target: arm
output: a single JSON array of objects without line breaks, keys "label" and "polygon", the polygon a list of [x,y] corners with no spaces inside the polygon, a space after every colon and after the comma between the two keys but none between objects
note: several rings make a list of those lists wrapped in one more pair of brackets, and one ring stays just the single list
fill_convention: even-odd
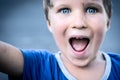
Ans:
[{"label": "arm", "polygon": [[23,60],[23,56],[19,49],[17,49],[17,48],[13,46],[8,44],[1,41],[0,42],[0,72],[6,73],[14,76],[20,76],[22,74],[23,70],[23,63],[24,65]]}]

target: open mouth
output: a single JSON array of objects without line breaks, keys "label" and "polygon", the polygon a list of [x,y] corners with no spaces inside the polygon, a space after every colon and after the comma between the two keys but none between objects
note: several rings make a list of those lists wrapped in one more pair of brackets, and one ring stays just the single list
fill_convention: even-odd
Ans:
[{"label": "open mouth", "polygon": [[87,47],[90,41],[90,39],[86,37],[82,38],[79,38],[73,37],[69,39],[69,42],[74,51],[79,52],[80,52],[84,51]]}]

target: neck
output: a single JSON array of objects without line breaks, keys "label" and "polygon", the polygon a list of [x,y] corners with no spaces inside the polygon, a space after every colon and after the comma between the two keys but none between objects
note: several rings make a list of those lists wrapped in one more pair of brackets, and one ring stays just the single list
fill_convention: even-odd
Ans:
[{"label": "neck", "polygon": [[[99,52],[97,56],[95,56],[97,57],[92,60],[91,61],[89,64],[83,67],[74,65],[75,64],[72,64],[64,58],[63,58],[61,54],[61,58],[66,68],[72,75],[78,79],[87,80],[91,80],[89,79],[93,80],[94,79],[92,79],[95,75],[97,79],[96,80],[100,79],[104,73],[105,69],[105,62],[104,58],[100,52]],[[86,77],[85,76],[89,76],[87,77],[88,79],[82,79]],[[87,75],[84,75],[85,74]]]}]

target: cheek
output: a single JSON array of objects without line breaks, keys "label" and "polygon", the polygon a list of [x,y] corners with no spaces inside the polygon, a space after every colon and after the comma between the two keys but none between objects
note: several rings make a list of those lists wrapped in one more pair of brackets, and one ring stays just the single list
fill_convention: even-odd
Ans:
[{"label": "cheek", "polygon": [[51,28],[54,36],[55,35],[63,35],[66,29],[67,25],[65,21],[65,20],[62,19],[58,17],[53,16],[55,17],[52,17],[51,22]]},{"label": "cheek", "polygon": [[101,36],[103,36],[106,31],[107,27],[106,28],[107,24],[106,26],[106,21],[104,17],[101,16],[97,17],[99,16],[93,18],[92,17],[90,21],[89,19],[89,22],[92,27],[91,27],[94,33],[95,34],[100,37]]},{"label": "cheek", "polygon": [[96,44],[96,49],[98,49],[102,42],[104,38],[106,31],[107,26],[106,28],[106,22],[105,18],[101,17],[95,17],[97,18],[93,18],[90,20],[89,21],[91,28],[94,39],[93,43],[94,41],[93,45],[94,43],[94,47]]},{"label": "cheek", "polygon": [[65,31],[67,27],[68,22],[65,17],[62,16],[58,14],[54,13],[53,12],[50,16],[51,26],[51,30],[52,28],[53,35],[64,35]]},{"label": "cheek", "polygon": [[61,51],[62,51],[67,48],[65,47],[66,45],[65,33],[64,29],[65,31],[64,27],[65,25],[64,24],[60,25],[57,24],[57,26],[54,26],[54,28],[53,33],[52,33],[57,46],[60,50]]},{"label": "cheek", "polygon": [[67,26],[64,22],[57,19],[56,21],[54,20],[53,19],[54,23],[53,21],[51,25],[52,33],[53,35],[57,45],[58,45],[59,48],[60,46],[61,45],[65,43],[65,36],[66,26]]},{"label": "cheek", "polygon": [[58,22],[54,23],[54,26],[53,24],[52,29],[53,35],[59,36],[62,35],[60,36],[64,35],[66,25],[65,27],[65,24],[61,23],[56,23]]}]

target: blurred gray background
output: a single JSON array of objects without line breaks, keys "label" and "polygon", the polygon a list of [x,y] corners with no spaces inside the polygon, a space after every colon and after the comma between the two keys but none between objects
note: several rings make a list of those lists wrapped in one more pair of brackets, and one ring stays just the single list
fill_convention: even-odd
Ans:
[{"label": "blurred gray background", "polygon": [[[58,50],[56,46],[53,38],[50,32],[48,31],[44,16],[42,6],[42,0],[0,0],[0,40],[4,41],[13,45],[19,48],[30,49],[30,48],[39,49],[47,49],[53,52],[59,51]],[[104,42],[103,43],[102,47],[101,45],[101,50],[108,52],[113,52],[120,53],[120,47],[119,43],[120,39],[120,9],[120,0],[114,0],[113,3],[113,16],[111,22],[111,27],[107,34],[107,35]],[[2,73],[0,73],[0,80],[8,80],[7,75]]]}]

